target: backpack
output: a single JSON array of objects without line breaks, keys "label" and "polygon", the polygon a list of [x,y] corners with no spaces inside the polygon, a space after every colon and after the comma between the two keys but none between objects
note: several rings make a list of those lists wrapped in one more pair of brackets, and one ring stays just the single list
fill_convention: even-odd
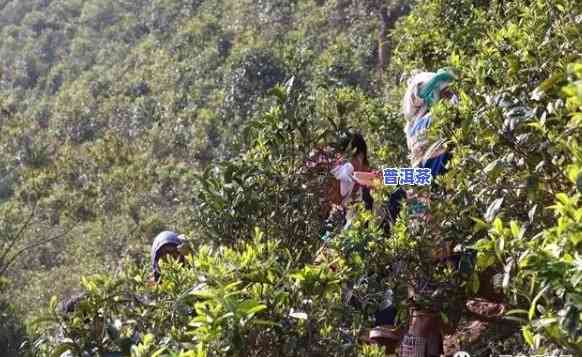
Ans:
[{"label": "backpack", "polygon": [[330,146],[325,146],[313,149],[304,165],[305,173],[307,176],[308,190],[312,192],[317,192],[319,204],[319,214],[320,218],[325,219],[328,217],[334,205],[341,205],[342,197],[340,190],[340,182],[329,172],[334,168],[346,162],[342,154],[337,150]]}]

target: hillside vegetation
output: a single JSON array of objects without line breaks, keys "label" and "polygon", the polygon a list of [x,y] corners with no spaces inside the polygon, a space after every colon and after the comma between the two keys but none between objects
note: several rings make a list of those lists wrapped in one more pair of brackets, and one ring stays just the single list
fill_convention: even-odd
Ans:
[{"label": "hillside vegetation", "polygon": [[[459,295],[469,295],[478,289],[477,273],[492,267],[503,273],[503,289],[511,307],[506,322],[510,338],[492,332],[480,342],[460,346],[474,356],[560,352],[582,356],[582,43],[582,5],[576,0],[421,0],[413,2],[394,0],[193,0],[0,0],[0,350],[8,355],[57,356],[69,350],[73,355],[197,356],[382,356],[380,348],[358,344],[358,332],[372,324],[372,315],[387,287],[393,288],[406,320],[405,271],[385,273],[396,260],[406,261],[410,270],[427,265],[417,251],[418,241],[408,233],[404,215],[386,236],[377,217],[362,211],[352,228],[332,237],[333,256],[319,264],[313,263],[322,245],[318,177],[304,170],[304,160],[315,146],[340,141],[347,130],[362,132],[369,145],[371,165],[377,168],[408,166],[400,103],[406,80],[414,69],[432,70],[453,66],[460,79],[452,86],[461,99],[458,108],[439,103],[434,109],[433,133],[446,133],[455,152],[434,212],[444,235],[465,248],[477,249],[476,272],[451,278],[465,281]],[[156,234],[167,229],[187,234],[194,252],[186,265],[166,264],[161,285],[149,287],[149,247]],[[353,289],[364,305],[357,308],[342,301],[342,286],[364,275],[370,278]],[[59,314],[58,302],[83,290],[88,296],[73,315]],[[379,205],[391,190],[373,192]]]}]

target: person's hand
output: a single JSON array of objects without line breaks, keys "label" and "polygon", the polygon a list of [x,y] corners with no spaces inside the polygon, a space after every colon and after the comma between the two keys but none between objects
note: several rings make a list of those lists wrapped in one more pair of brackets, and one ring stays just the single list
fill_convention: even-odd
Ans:
[{"label": "person's hand", "polygon": [[149,276],[146,285],[149,288],[153,288],[157,285],[157,281],[156,281],[154,273],[152,271]]},{"label": "person's hand", "polygon": [[177,247],[178,251],[182,256],[186,256],[190,254],[192,251],[190,244],[188,241],[185,241],[185,242],[181,244]]},{"label": "person's hand", "polygon": [[356,182],[362,186],[364,186],[370,188],[374,188],[380,185],[381,181],[381,177],[379,177],[376,173],[372,172],[367,172],[363,171],[361,172],[356,172],[352,175]]}]

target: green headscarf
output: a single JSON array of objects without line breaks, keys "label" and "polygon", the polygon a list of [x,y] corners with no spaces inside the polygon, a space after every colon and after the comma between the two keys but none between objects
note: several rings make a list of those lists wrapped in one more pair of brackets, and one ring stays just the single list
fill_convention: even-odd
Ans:
[{"label": "green headscarf", "polygon": [[449,69],[440,69],[432,79],[427,82],[422,90],[420,90],[419,97],[423,99],[428,106],[432,105],[435,101],[434,95],[437,88],[444,82],[450,82],[457,78]]}]

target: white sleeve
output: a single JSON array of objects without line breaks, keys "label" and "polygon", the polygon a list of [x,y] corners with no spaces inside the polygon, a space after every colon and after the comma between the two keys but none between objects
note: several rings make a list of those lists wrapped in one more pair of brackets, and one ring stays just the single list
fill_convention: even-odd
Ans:
[{"label": "white sleeve", "polygon": [[338,166],[331,170],[332,175],[338,180],[340,181],[340,192],[343,198],[351,193],[355,184],[352,176],[354,171],[354,166],[349,162],[342,165]]}]

